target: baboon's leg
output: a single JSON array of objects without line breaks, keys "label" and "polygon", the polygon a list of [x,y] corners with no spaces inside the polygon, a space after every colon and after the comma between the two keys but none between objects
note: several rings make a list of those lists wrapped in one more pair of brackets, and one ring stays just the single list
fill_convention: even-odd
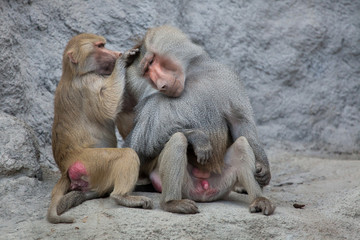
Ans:
[{"label": "baboon's leg", "polygon": [[160,177],[162,186],[161,207],[166,211],[177,213],[193,214],[199,212],[198,208],[193,200],[186,199],[182,199],[182,189],[185,179],[190,178],[187,169],[187,158],[186,156],[188,143],[186,138],[183,133],[175,133],[166,144],[160,155],[158,160]]},{"label": "baboon's leg", "polygon": [[229,148],[226,154],[225,159],[226,162],[229,162],[232,167],[235,167],[237,182],[243,187],[244,187],[249,196],[250,202],[250,212],[261,212],[265,215],[270,215],[274,212],[275,208],[271,201],[264,197],[260,186],[256,180],[254,176],[255,168],[255,158],[253,150],[245,137],[239,137]]}]

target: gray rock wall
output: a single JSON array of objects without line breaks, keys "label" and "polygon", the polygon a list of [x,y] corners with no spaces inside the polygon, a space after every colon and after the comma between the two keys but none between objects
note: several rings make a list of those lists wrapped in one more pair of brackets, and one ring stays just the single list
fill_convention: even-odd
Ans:
[{"label": "gray rock wall", "polygon": [[36,177],[41,180],[42,178],[42,173],[39,162],[40,154],[39,146],[36,138],[31,128],[21,121],[9,115],[0,112],[0,180],[2,176],[23,175],[30,177]]},{"label": "gray rock wall", "polygon": [[260,136],[267,149],[274,148],[283,148],[293,151],[307,152],[311,151],[323,154],[342,153],[359,153],[360,137],[360,1],[233,1],[229,0],[203,1],[136,1],[132,0],[86,1],[82,2],[73,0],[61,1],[29,1],[1,0],[0,8],[0,111],[14,116],[26,122],[34,131],[39,143],[41,152],[41,164],[55,166],[51,154],[51,127],[53,116],[53,102],[54,92],[61,75],[61,61],[62,53],[67,42],[73,35],[83,32],[90,32],[105,36],[111,49],[123,51],[132,46],[134,36],[143,34],[147,28],[167,23],[177,26],[186,32],[209,52],[211,56],[233,67],[243,79],[254,108]]}]

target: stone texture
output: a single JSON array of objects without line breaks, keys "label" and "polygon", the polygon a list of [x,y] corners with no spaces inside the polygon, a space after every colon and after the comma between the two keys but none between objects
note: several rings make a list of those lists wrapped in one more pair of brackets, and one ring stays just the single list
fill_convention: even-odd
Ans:
[{"label": "stone texture", "polygon": [[[313,152],[323,154],[342,153],[346,154],[359,153],[360,137],[359,123],[360,111],[360,2],[356,1],[214,1],[105,1],[88,1],[81,3],[73,0],[56,2],[50,1],[1,1],[0,6],[0,17],[2,24],[0,28],[0,93],[0,110],[24,120],[34,129],[42,149],[47,149],[51,142],[50,137],[53,112],[53,95],[61,74],[61,60],[62,52],[67,42],[72,36],[81,32],[92,32],[106,37],[110,48],[123,51],[132,47],[134,36],[143,34],[147,28],[167,23],[180,27],[198,43],[204,46],[211,56],[233,67],[240,75],[244,81],[254,109],[261,139],[268,149],[273,147],[304,152]],[[50,152],[46,151],[41,160],[43,164],[54,165]]]},{"label": "stone texture", "polygon": [[[211,240],[226,239],[262,239],[266,240],[277,239],[287,239],[291,240],[306,239],[358,239],[360,226],[359,217],[359,199],[360,187],[358,183],[360,160],[339,160],[319,158],[297,157],[291,154],[269,155],[273,163],[273,169],[274,184],[264,189],[266,196],[270,197],[277,206],[274,215],[266,217],[260,214],[250,214],[246,200],[247,196],[231,193],[228,199],[210,203],[197,203],[201,213],[192,215],[174,214],[160,210],[160,193],[134,193],[150,197],[154,202],[154,210],[148,210],[118,206],[111,198],[104,198],[87,201],[65,213],[77,220],[75,224],[50,224],[45,219],[51,190],[60,174],[51,174],[44,172],[44,181],[38,181],[34,178],[22,177],[6,181],[0,180],[0,189],[5,189],[0,198],[0,239],[8,240],[29,239],[132,239],[207,239]],[[293,207],[294,203],[305,204],[304,209],[297,209]]]},{"label": "stone texture", "polygon": [[0,178],[5,176],[24,175],[30,177],[36,177],[41,180],[42,178],[42,173],[39,162],[40,156],[40,152],[36,137],[31,129],[26,124],[11,116],[0,112]]},{"label": "stone texture", "polygon": [[[25,176],[22,176],[17,178],[10,178],[0,179],[0,187],[2,191],[0,202],[0,220],[10,220],[16,218],[21,221],[27,220],[28,218],[43,219],[46,211],[46,209],[42,203],[49,202],[51,190],[46,192],[43,191],[43,183],[34,178],[30,178]],[[33,211],[36,209],[38,211]]]}]

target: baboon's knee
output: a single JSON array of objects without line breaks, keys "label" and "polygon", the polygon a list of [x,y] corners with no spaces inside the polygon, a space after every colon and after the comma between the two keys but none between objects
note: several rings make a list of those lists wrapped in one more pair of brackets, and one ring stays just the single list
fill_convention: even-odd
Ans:
[{"label": "baboon's knee", "polygon": [[178,133],[173,134],[169,141],[167,143],[165,147],[166,148],[170,148],[176,151],[177,148],[180,151],[184,149],[187,149],[188,144],[186,136],[182,133],[180,132],[176,132]]},{"label": "baboon's knee", "polygon": [[185,135],[181,132],[176,132],[178,133],[173,134],[170,139],[169,141],[170,143],[173,142],[180,144],[187,144],[187,139]]},{"label": "baboon's knee", "polygon": [[237,138],[235,142],[234,143],[234,144],[245,147],[249,146],[250,148],[250,146],[247,139],[245,138],[247,137],[241,136],[238,138]]},{"label": "baboon's knee", "polygon": [[247,139],[243,136],[241,136],[233,143],[232,147],[234,148],[235,154],[235,155],[240,156],[241,156],[241,161],[243,161],[252,165],[256,164],[255,163],[255,156],[252,148],[249,144]]}]

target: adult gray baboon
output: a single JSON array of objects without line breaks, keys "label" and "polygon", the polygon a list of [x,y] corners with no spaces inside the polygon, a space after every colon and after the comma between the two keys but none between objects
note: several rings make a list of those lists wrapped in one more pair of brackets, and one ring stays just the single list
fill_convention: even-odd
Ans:
[{"label": "adult gray baboon", "polygon": [[131,121],[132,107],[120,114],[120,119],[125,119],[134,127],[131,132],[120,127],[120,132],[125,139],[125,146],[133,148],[139,155],[141,163],[141,173],[148,175],[156,189],[162,192],[161,207],[167,211],[181,213],[197,213],[198,209],[194,201],[211,201],[224,197],[237,185],[243,186],[251,198],[250,212],[262,212],[266,215],[272,214],[275,208],[269,200],[263,197],[261,187],[269,183],[271,176],[267,157],[259,142],[252,109],[241,80],[235,73],[225,66],[211,59],[201,47],[195,44],[179,29],[169,26],[162,26],[148,30],[143,40],[137,46],[140,50],[126,71],[126,82],[127,103],[137,103],[135,122]]}]

